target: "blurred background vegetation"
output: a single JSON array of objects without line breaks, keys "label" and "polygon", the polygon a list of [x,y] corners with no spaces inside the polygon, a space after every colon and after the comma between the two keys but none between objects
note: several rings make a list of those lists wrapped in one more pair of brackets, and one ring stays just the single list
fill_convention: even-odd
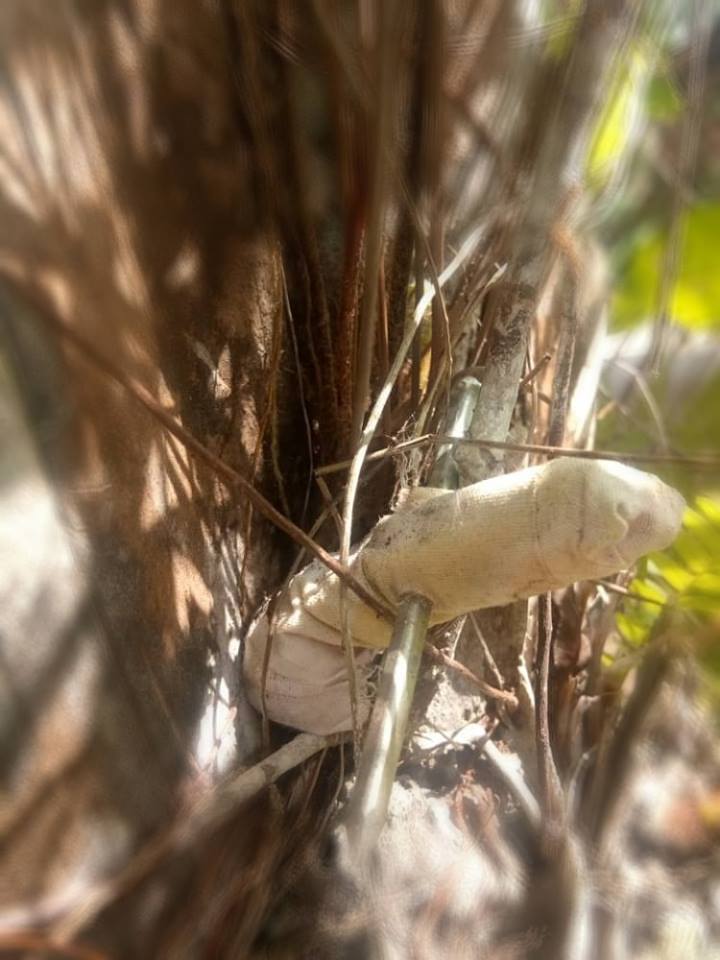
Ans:
[{"label": "blurred background vegetation", "polygon": [[[638,38],[623,63],[594,142],[588,177],[600,202],[598,231],[609,257],[612,295],[596,442],[599,449],[684,455],[720,449],[720,266],[718,260],[720,222],[720,4],[685,4],[685,19],[676,17],[662,45],[653,40],[654,26]],[[665,604],[679,608],[686,620],[702,673],[704,692],[720,717],[720,477],[716,471],[695,471],[683,466],[657,470],[688,499],[684,530],[672,549],[645,559],[627,589],[630,595],[617,619],[621,639],[615,654],[619,663],[633,664]],[[714,21],[702,51],[696,50],[698,17]]]}]

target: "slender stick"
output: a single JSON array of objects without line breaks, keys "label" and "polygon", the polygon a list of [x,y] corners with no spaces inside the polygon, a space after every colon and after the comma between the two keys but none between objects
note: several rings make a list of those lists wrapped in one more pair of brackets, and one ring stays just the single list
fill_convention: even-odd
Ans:
[{"label": "slender stick", "polygon": [[[353,458],[346,464],[350,469],[343,515],[345,529],[341,549],[341,561],[346,564],[349,554],[352,537],[352,518],[360,473],[368,456],[367,451],[378,426],[384,409],[418,329],[428,307],[432,303],[436,290],[429,286],[423,294],[416,307],[413,318],[394,357],[392,365],[385,381],[374,403]],[[441,274],[438,281],[440,285],[446,283],[469,255],[473,252],[482,231],[476,228],[467,238],[454,258]],[[326,469],[319,468],[325,472],[330,472]]]},{"label": "slender stick", "polygon": [[[539,788],[545,819],[544,824],[545,838],[549,850],[558,841],[566,818],[565,799],[554,756],[550,734],[550,671],[553,643],[552,595],[549,591],[538,598],[538,653],[536,687],[536,740]],[[571,376],[577,332],[577,289],[576,278],[572,268],[568,265],[561,280],[559,293],[562,320],[547,437],[549,445],[562,445],[565,437],[567,413],[569,407]]]},{"label": "slender stick", "polygon": [[518,802],[531,827],[539,829],[542,821],[541,812],[536,799],[527,786],[522,774],[512,762],[511,758],[500,750],[495,742],[487,739],[482,748],[487,759],[501,775]]},{"label": "slender stick", "polygon": [[625,797],[625,789],[632,767],[632,760],[640,731],[681,648],[673,639],[677,626],[676,613],[666,610],[654,625],[648,645],[637,671],[634,687],[623,707],[616,725],[602,745],[585,814],[587,830],[592,842],[599,847],[603,844],[617,806]]},{"label": "slender stick", "polygon": [[522,389],[530,385],[532,382],[552,358],[552,355],[547,351],[528,372],[521,380],[519,385],[519,389]]},{"label": "slender stick", "polygon": [[[520,443],[482,438],[472,438],[466,437],[456,438],[443,434],[433,434],[429,433],[368,453],[364,459],[368,462],[404,454],[409,449],[426,444],[442,444],[453,442],[462,445],[474,445],[488,448],[531,453],[548,456],[563,456],[595,460],[608,460],[665,465],[690,466],[708,469],[717,469],[720,465],[720,453],[709,451],[704,454],[692,457],[680,455],[649,454],[603,450],[589,450],[543,444]],[[352,465],[352,460],[344,460],[316,468],[317,477],[348,469]]]},{"label": "slender stick", "polygon": [[536,705],[536,734],[539,790],[545,819],[546,839],[551,843],[559,838],[559,832],[565,819],[564,808],[564,796],[553,754],[550,734],[549,711],[549,682],[553,627],[552,626],[552,595],[547,593],[540,596],[538,603],[538,643]]},{"label": "slender stick", "polygon": [[291,769],[298,766],[317,753],[340,742],[340,738],[303,733],[261,761],[220,786],[200,801],[174,823],[151,839],[119,873],[104,880],[87,893],[77,907],[56,924],[52,932],[55,940],[63,944],[69,942],[110,904],[136,886],[160,863],[169,855],[180,853],[209,836],[231,818],[243,804]]},{"label": "slender stick", "polygon": [[91,343],[55,315],[41,308],[37,311],[39,318],[74,347],[88,360],[121,386],[153,415],[170,434],[176,437],[191,455],[211,469],[228,487],[241,489],[259,512],[301,546],[308,550],[328,567],[362,600],[384,619],[389,619],[391,614],[353,575],[347,568],[274,507],[249,481],[218,457],[191,434],[160,404],[146,387],[134,381]]},{"label": "slender stick", "polygon": [[559,338],[557,363],[555,371],[547,437],[548,444],[552,446],[563,446],[565,438],[567,415],[570,399],[572,370],[575,353],[578,326],[577,305],[577,282],[572,270],[567,268],[561,280],[559,294],[562,325]]},{"label": "slender stick", "polygon": [[[481,232],[476,228],[465,241],[455,257],[441,275],[435,288],[428,287],[418,303],[412,320],[395,355],[391,368],[373,405],[350,465],[343,511],[343,527],[340,546],[340,567],[347,571],[352,537],[354,507],[362,470],[370,443],[377,429],[393,388],[426,310],[441,287],[453,274],[473,251]],[[347,666],[354,736],[357,752],[359,737],[357,722],[357,682],[354,667],[354,656],[348,606],[345,600],[346,587],[343,579],[340,591],[340,608],[342,644]]]},{"label": "slender stick", "polygon": [[518,698],[509,691],[499,689],[489,684],[463,664],[444,653],[430,643],[425,643],[425,653],[438,664],[457,673],[476,686],[486,697],[503,702],[511,711],[518,708]]},{"label": "slender stick", "polygon": [[375,340],[378,282],[383,251],[383,231],[385,216],[386,184],[388,176],[388,145],[391,135],[395,99],[398,94],[390,80],[391,68],[400,31],[400,4],[395,0],[388,0],[379,7],[379,36],[375,65],[378,79],[377,96],[368,115],[373,119],[373,148],[370,158],[368,216],[363,291],[358,325],[357,360],[353,390],[351,434],[353,445],[361,438],[363,420],[369,403],[371,374]]}]

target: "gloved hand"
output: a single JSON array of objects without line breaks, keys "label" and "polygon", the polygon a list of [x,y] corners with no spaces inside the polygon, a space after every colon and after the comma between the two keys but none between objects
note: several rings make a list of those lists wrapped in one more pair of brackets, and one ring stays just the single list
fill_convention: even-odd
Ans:
[{"label": "gloved hand", "polygon": [[[615,462],[561,458],[548,463],[452,491],[422,492],[423,500],[381,520],[351,559],[352,572],[386,605],[393,608],[406,593],[420,594],[433,602],[430,624],[441,623],[476,609],[495,606],[562,587],[583,579],[604,577],[632,565],[642,555],[668,546],[678,533],[685,504],[681,495],[654,476]],[[294,577],[277,602],[272,626],[273,640],[265,692],[266,705],[271,719],[313,732],[332,732],[350,727],[349,695],[341,644],[340,585],[337,576],[315,560]],[[348,590],[347,598],[353,642],[360,647],[386,647],[392,628]],[[252,703],[259,705],[263,658],[269,625],[261,620],[247,637],[244,663],[245,679]],[[325,690],[336,706],[321,703]],[[365,656],[360,669],[368,670]]]}]

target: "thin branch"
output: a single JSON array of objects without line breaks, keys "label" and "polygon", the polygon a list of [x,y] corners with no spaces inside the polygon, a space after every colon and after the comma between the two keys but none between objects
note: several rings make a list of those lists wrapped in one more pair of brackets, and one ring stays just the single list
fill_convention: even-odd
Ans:
[{"label": "thin branch", "polygon": [[[388,305],[384,258],[380,257],[378,283],[378,332],[377,355],[380,377],[384,380],[389,370],[390,363]],[[385,429],[388,435],[391,431],[390,425],[391,421],[389,409],[386,408],[383,421]]]},{"label": "thin branch", "polygon": [[308,456],[310,467],[306,487],[302,513],[302,521],[305,522],[311,494],[314,466],[313,442],[312,431],[304,388],[302,367],[294,318],[292,311],[284,266],[280,257],[280,271],[282,282],[285,311],[293,349],[293,355],[296,371],[298,387],[298,397],[303,418],[307,442]]},{"label": "thin branch", "polygon": [[598,584],[609,591],[638,602],[646,603],[664,608],[668,603],[652,598],[646,597],[631,591],[620,585],[604,579],[598,579],[590,582]]},{"label": "thin branch", "polygon": [[531,827],[538,830],[541,826],[541,814],[537,801],[525,782],[521,773],[513,763],[511,758],[501,751],[493,740],[488,740],[482,748],[486,758],[500,775],[517,801],[520,808],[525,815]]},{"label": "thin branch", "polygon": [[552,610],[552,593],[546,593],[538,599],[538,638],[536,692],[535,706],[536,710],[535,721],[539,791],[544,817],[544,837],[547,852],[557,851],[557,844],[563,842],[563,828],[566,817],[564,794],[553,752],[550,731],[549,700],[549,688],[553,635]]},{"label": "thin branch", "polygon": [[321,515],[322,523],[327,516],[331,517],[335,525],[338,539],[342,536],[342,519],[337,508],[337,503],[340,500],[341,494],[334,498],[326,482],[322,476],[316,476],[316,482],[325,503],[325,508]]},{"label": "thin branch", "polygon": [[[419,445],[454,443],[460,445],[473,445],[512,451],[533,453],[553,457],[557,455],[595,460],[610,460],[634,463],[650,463],[664,465],[690,466],[706,469],[717,469],[720,465],[720,455],[712,451],[690,457],[681,455],[649,454],[602,450],[584,450],[575,448],[542,444],[517,443],[480,438],[455,438],[440,434],[429,433],[367,454],[364,459],[369,462],[392,456],[398,456]],[[317,468],[315,472],[316,476],[326,475],[350,468],[353,460],[344,460]]]},{"label": "thin branch", "polygon": [[391,138],[393,114],[397,91],[391,80],[391,69],[401,31],[400,15],[401,5],[395,0],[386,0],[379,8],[377,55],[374,66],[378,75],[376,98],[366,116],[373,122],[373,151],[370,161],[369,196],[367,220],[364,279],[358,326],[357,359],[353,389],[351,435],[353,446],[362,435],[362,424],[370,399],[370,383],[375,340],[378,281],[383,250],[384,228],[386,208],[387,158]]},{"label": "thin branch", "polygon": [[336,736],[329,737],[302,733],[257,764],[221,785],[206,798],[202,799],[168,828],[151,839],[119,873],[105,880],[84,897],[80,904],[55,926],[53,937],[57,942],[64,943],[71,940],[113,902],[135,887],[169,855],[181,853],[209,836],[235,815],[241,806],[288,771],[298,766],[317,753],[342,741]]},{"label": "thin branch", "polygon": [[[633,378],[633,385],[641,395],[647,407],[656,430],[658,440],[665,453],[670,447],[668,436],[659,406],[641,369],[636,368],[617,357],[613,357],[608,361],[614,366],[628,374]],[[626,412],[617,404],[622,413]]]},{"label": "thin branch", "polygon": [[[367,455],[367,450],[378,426],[384,409],[425,312],[435,296],[435,288],[427,288],[423,294],[415,310],[414,316],[397,351],[387,377],[375,401],[362,434],[356,453],[348,465],[350,469],[348,480],[343,513],[343,521],[344,527],[340,553],[342,570],[348,561],[352,536],[352,521],[360,474]],[[457,254],[440,276],[439,283],[444,284],[472,252],[481,233],[481,229],[477,229],[465,240]],[[323,473],[331,472],[321,468]]]},{"label": "thin branch", "polygon": [[347,589],[345,584],[341,581],[339,596],[340,611],[341,643],[345,659],[350,703],[350,709],[353,739],[353,749],[355,765],[359,764],[361,747],[361,734],[358,707],[359,700],[358,679],[355,663],[355,652],[352,635],[349,606],[347,602]]},{"label": "thin branch", "polygon": [[484,664],[493,674],[498,688],[505,689],[505,680],[489,647],[478,622],[477,616],[475,611],[469,613],[469,619],[475,635],[476,641],[482,652]]},{"label": "thin branch", "polygon": [[300,528],[276,509],[249,481],[213,453],[183,427],[155,398],[143,385],[136,383],[91,343],[44,307],[39,307],[37,314],[41,320],[75,348],[88,360],[121,386],[151,414],[170,433],[177,438],[194,458],[207,466],[230,488],[239,488],[248,498],[262,515],[321,561],[366,604],[384,619],[392,619],[392,615],[354,576],[345,566],[312,539]]},{"label": "thin branch", "polygon": [[520,380],[519,389],[522,389],[528,386],[544,368],[552,358],[552,355],[547,351],[531,368],[525,376]]},{"label": "thin branch", "polygon": [[427,655],[436,663],[444,666],[459,674],[476,686],[486,697],[501,701],[513,712],[518,706],[518,699],[513,693],[496,688],[484,681],[463,664],[444,653],[427,641],[424,650]]},{"label": "thin branch", "polygon": [[560,302],[561,326],[558,349],[558,357],[554,378],[547,439],[550,446],[563,446],[565,438],[567,414],[569,408],[571,380],[578,326],[577,305],[577,281],[572,269],[566,268],[560,283],[559,298]]},{"label": "thin branch", "polygon": [[623,798],[632,767],[632,759],[639,735],[650,711],[671,668],[678,650],[677,645],[673,643],[673,623],[672,614],[664,613],[654,625],[645,655],[638,669],[634,687],[625,704],[609,741],[604,744],[598,760],[586,815],[586,822],[590,837],[596,845],[601,845],[618,804]]}]

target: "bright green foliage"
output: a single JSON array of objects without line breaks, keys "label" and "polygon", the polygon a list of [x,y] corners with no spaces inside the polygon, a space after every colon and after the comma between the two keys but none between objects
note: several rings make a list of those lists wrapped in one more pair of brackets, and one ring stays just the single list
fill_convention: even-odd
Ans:
[{"label": "bright green foliage", "polygon": [[682,108],[682,99],[667,70],[655,75],[648,86],[647,97],[647,108],[649,120],[657,122],[665,123],[677,120]]},{"label": "bright green foliage", "polygon": [[[717,133],[718,72],[709,66],[696,169],[681,212],[679,250],[667,250],[677,190],[672,178],[685,142],[687,69],[675,55],[683,48],[682,31],[659,34],[648,27],[622,58],[592,145],[586,179],[604,216],[603,225],[614,272],[610,323],[615,330],[626,330],[657,319],[663,287],[663,270],[675,258],[675,273],[667,306],[671,323],[688,329],[720,332],[720,196],[717,163],[713,160]],[[622,670],[637,657],[665,605],[683,612],[692,623],[687,632],[715,705],[720,704],[720,560],[720,496],[697,496],[708,477],[679,468],[666,478],[683,492],[694,505],[686,511],[683,530],[671,549],[642,560],[616,621],[622,645],[606,651],[606,667]],[[720,449],[720,376],[686,385],[688,394],[678,398],[677,380],[671,394],[667,365],[658,376],[646,369],[647,388],[652,392],[658,413],[650,412],[639,391],[598,422],[597,447],[631,452],[665,445],[677,453]],[[718,492],[717,477],[709,481]],[[663,359],[672,365],[671,352]]]},{"label": "bright green foliage", "polygon": [[638,574],[630,586],[630,592],[636,597],[644,597],[652,602],[644,603],[638,599],[630,599],[625,602],[623,612],[617,615],[617,627],[626,643],[632,647],[640,646],[646,641],[651,628],[662,611],[660,604],[668,604],[712,622],[720,617],[720,500],[697,496],[694,507],[686,509],[682,531],[671,548],[660,553],[651,554],[639,567]]},{"label": "bright green foliage", "polygon": [[645,643],[652,627],[662,609],[657,603],[665,603],[668,599],[667,592],[659,585],[651,580],[647,574],[647,564],[643,564],[643,569],[638,571],[638,575],[631,585],[631,592],[638,597],[645,597],[649,602],[645,603],[635,599],[629,600],[625,603],[623,612],[618,613],[616,617],[617,625],[621,635],[630,647],[638,647]]},{"label": "bright green foliage", "polygon": [[597,189],[605,185],[614,176],[633,147],[645,110],[645,94],[652,62],[651,54],[644,44],[638,42],[623,62],[622,70],[616,80],[614,92],[607,100],[591,146],[588,167],[588,179],[591,186]]},{"label": "bright green foliage", "polygon": [[[679,268],[670,303],[670,312],[673,322],[691,328],[720,328],[720,272],[718,268],[717,239],[720,234],[720,204],[707,203],[696,206],[686,214],[684,237]],[[630,327],[654,315],[658,307],[658,295],[667,234],[653,227],[637,232],[624,269],[615,290],[612,307],[614,325],[618,328]]]}]

